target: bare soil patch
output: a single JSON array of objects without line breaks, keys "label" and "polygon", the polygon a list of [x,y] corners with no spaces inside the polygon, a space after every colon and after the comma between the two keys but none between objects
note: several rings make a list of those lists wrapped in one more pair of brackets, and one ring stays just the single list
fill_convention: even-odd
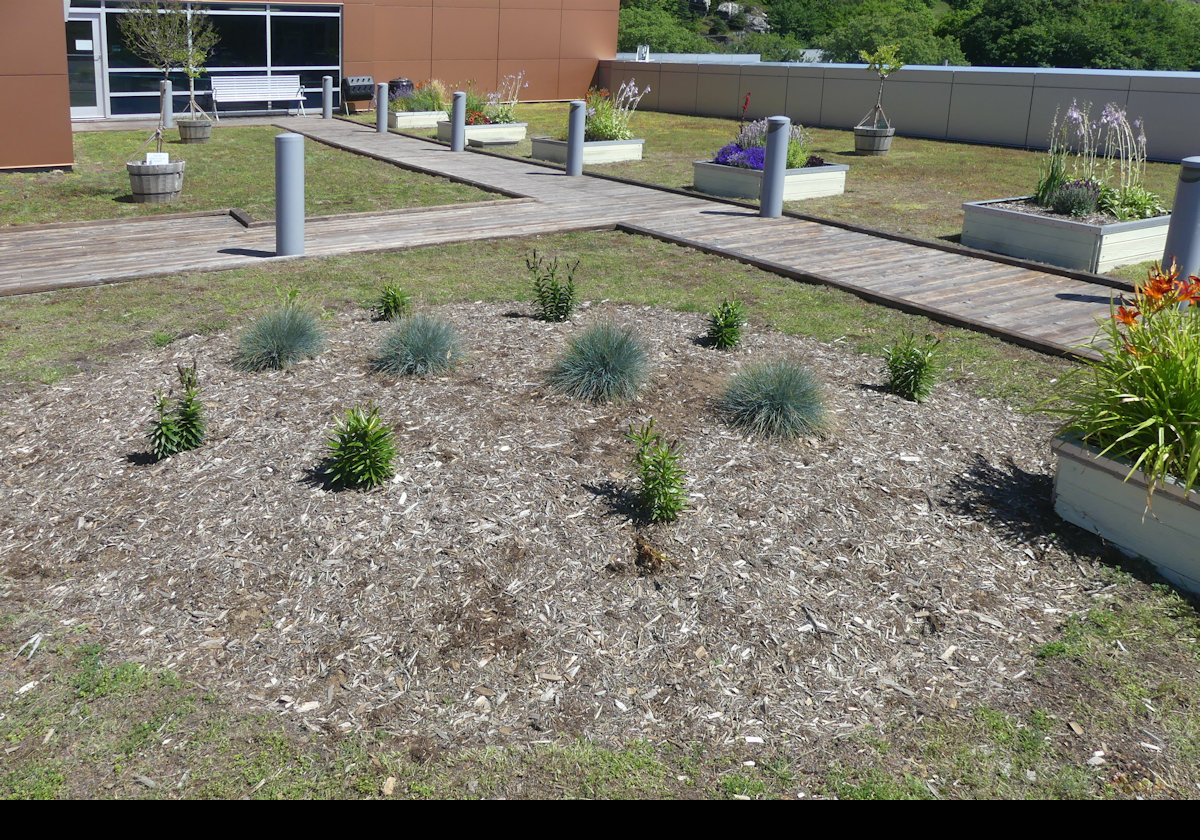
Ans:
[{"label": "bare soil patch", "polygon": [[[283,373],[245,374],[232,369],[234,335],[193,336],[38,390],[15,394],[0,418],[0,457],[7,466],[0,515],[6,612],[22,619],[0,628],[2,642],[16,648],[34,631],[86,625],[116,658],[169,668],[249,711],[273,710],[314,731],[341,733],[377,729],[441,746],[525,742],[577,735],[620,744],[636,739],[778,744],[915,722],[932,711],[986,705],[1021,707],[1035,690],[1033,651],[1100,586],[1096,541],[1053,536],[1064,528],[1050,510],[1049,424],[946,382],[920,407],[879,390],[881,362],[829,345],[752,328],[742,349],[726,354],[702,347],[700,316],[604,303],[584,309],[571,324],[548,325],[514,314],[512,304],[437,308],[460,329],[473,355],[451,377],[395,380],[370,373],[369,358],[389,327],[358,311],[333,317],[324,354]],[[727,378],[750,360],[798,356],[822,378],[836,425],[830,436],[787,445],[748,439],[719,420],[713,402]],[[548,391],[543,374],[569,335],[600,318],[634,325],[651,351],[653,375],[641,398],[627,405],[584,405]],[[327,432],[344,409],[372,399],[396,431],[401,457],[395,481],[373,492],[326,491],[318,473]],[[643,527],[631,518],[628,427],[652,415],[666,436],[684,441],[692,509],[674,526]],[[198,361],[211,432],[204,448],[149,465],[143,456],[154,391],[172,386],[176,362]]]}]

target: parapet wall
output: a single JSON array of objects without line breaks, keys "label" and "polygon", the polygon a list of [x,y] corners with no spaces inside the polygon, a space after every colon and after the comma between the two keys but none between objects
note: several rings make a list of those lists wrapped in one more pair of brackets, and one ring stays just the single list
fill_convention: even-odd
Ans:
[{"label": "parapet wall", "polygon": [[[1093,102],[1093,117],[1110,101],[1125,108],[1130,119],[1144,119],[1150,158],[1172,162],[1200,152],[1200,73],[1024,68],[945,67],[909,66],[888,77],[883,105],[899,135],[1045,149],[1055,110],[1066,109],[1072,99]],[[783,114],[807,126],[850,129],[873,107],[879,79],[862,65],[758,63],[729,64],[617,61],[601,61],[597,76],[599,85],[615,90],[624,80],[634,78],[639,86],[650,85],[651,91],[642,101],[640,108],[680,114],[738,118],[746,93],[752,94],[747,116],[755,118]]]}]

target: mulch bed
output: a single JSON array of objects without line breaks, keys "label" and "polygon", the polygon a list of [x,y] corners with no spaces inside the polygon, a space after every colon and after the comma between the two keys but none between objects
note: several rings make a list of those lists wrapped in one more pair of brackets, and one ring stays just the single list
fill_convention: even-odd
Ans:
[{"label": "mulch bed", "polygon": [[[754,329],[735,353],[703,347],[700,315],[597,303],[566,324],[543,325],[508,305],[467,304],[436,309],[462,332],[472,357],[449,377],[399,380],[370,373],[369,358],[389,327],[361,311],[333,317],[324,354],[284,372],[249,374],[231,368],[236,335],[195,336],[12,398],[0,418],[0,457],[7,466],[0,512],[0,596],[19,621],[0,630],[13,649],[35,631],[65,638],[71,625],[88,625],[110,657],[170,668],[247,710],[272,710],[323,733],[377,729],[464,745],[582,736],[619,743],[640,737],[780,745],[782,738],[839,735],[918,719],[931,710],[1019,702],[1030,693],[1034,649],[1100,586],[1096,540],[1052,536],[1068,528],[1052,514],[1049,424],[947,381],[921,406],[882,391],[882,362],[830,345]],[[799,357],[824,381],[835,428],[825,437],[784,444],[748,438],[720,420],[713,403],[727,379],[749,361]],[[601,318],[633,325],[650,350],[654,372],[641,398],[624,405],[585,405],[549,391],[544,373],[570,334]],[[395,430],[401,455],[395,481],[372,492],[328,490],[319,474],[327,433],[346,408],[373,399]],[[674,525],[644,526],[632,516],[629,427],[647,418],[684,445],[691,509]],[[175,365],[197,359],[211,432],[205,447],[153,464],[144,456],[154,391],[174,385]]]}]

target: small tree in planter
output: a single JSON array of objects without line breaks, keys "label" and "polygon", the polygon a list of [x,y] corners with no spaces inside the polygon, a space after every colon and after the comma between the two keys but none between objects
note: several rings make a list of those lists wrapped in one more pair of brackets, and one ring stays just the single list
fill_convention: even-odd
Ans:
[{"label": "small tree in planter", "polygon": [[868,69],[876,73],[880,81],[875,105],[854,128],[857,153],[869,155],[887,155],[895,131],[882,108],[882,97],[887,77],[905,65],[899,60],[897,45],[885,45],[873,52],[860,51],[860,58],[867,63]]},{"label": "small tree in planter", "polygon": [[[180,3],[152,1],[130,3],[127,13],[118,17],[118,26],[126,45],[143,60],[162,72],[165,80],[173,69],[182,69],[189,79],[188,117],[179,121],[181,138],[185,142],[206,142],[210,135],[212,122],[195,99],[195,81],[204,72],[206,63],[219,38],[206,13],[197,9],[189,11]],[[160,132],[163,127],[160,115]]]}]

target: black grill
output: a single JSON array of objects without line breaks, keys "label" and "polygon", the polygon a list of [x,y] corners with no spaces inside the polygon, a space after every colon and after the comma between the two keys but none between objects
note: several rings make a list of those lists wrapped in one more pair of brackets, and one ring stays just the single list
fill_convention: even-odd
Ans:
[{"label": "black grill", "polygon": [[375,86],[373,76],[345,76],[342,80],[342,97],[344,102],[356,101],[373,100],[375,93]]}]

